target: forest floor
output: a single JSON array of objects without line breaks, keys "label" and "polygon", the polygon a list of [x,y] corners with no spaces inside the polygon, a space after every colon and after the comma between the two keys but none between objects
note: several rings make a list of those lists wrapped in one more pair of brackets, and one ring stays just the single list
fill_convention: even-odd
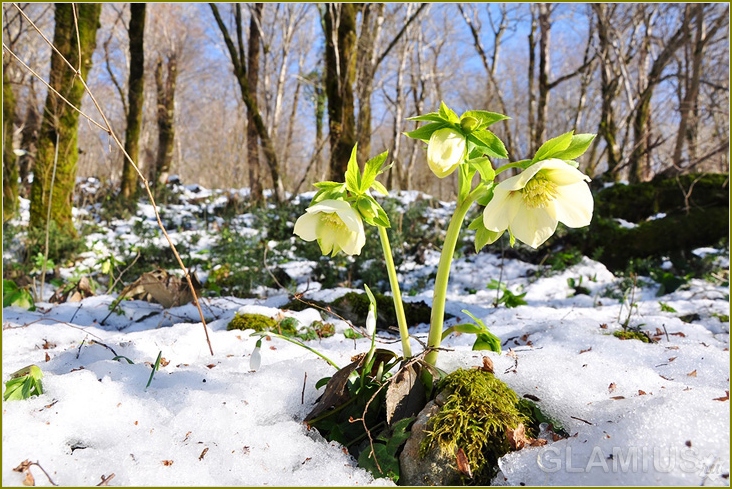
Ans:
[{"label": "forest floor", "polygon": [[[42,369],[44,394],[27,400],[2,403],[2,485],[23,484],[23,461],[38,462],[27,467],[38,485],[92,485],[219,486],[240,485],[307,486],[393,485],[389,479],[373,479],[340,445],[326,441],[302,422],[323,390],[315,390],[315,382],[334,373],[333,367],[307,350],[274,337],[264,341],[259,369],[250,370],[250,359],[257,340],[249,330],[226,330],[235,313],[260,313],[274,318],[295,317],[302,328],[325,319],[314,307],[298,312],[285,309],[293,291],[259,285],[253,298],[205,294],[201,301],[213,351],[212,357],[198,310],[191,304],[168,308],[141,300],[122,301],[114,314],[109,312],[119,292],[100,291],[78,302],[48,302],[59,285],[47,284],[34,312],[15,306],[3,308],[2,377],[5,382],[12,372],[34,363]],[[473,351],[471,335],[452,335],[444,341],[437,365],[445,371],[480,366],[484,355],[492,358],[497,376],[522,396],[531,396],[548,416],[558,421],[569,436],[541,447],[528,448],[503,456],[495,485],[729,485],[730,438],[729,371],[729,282],[693,277],[671,293],[659,295],[661,285],[651,278],[617,275],[585,256],[561,270],[504,257],[490,248],[477,254],[463,254],[454,260],[446,311],[456,317],[446,323],[467,319],[464,308],[480,319],[502,340],[503,354]],[[88,250],[73,267],[61,267],[58,274],[66,281],[92,271],[98,274],[101,259],[128,247],[117,261],[129,264],[134,244],[151,238],[138,233],[155,226],[150,206],[142,203],[129,219],[103,222],[90,207],[76,212],[100,223],[96,232],[86,236]],[[186,253],[205,262],[214,243],[222,237],[221,227],[201,219],[218,196],[195,185],[184,189],[179,204],[165,208],[185,224],[170,231],[176,243],[196,232]],[[279,262],[304,300],[330,300],[354,289],[318,283],[313,260],[292,256]],[[438,251],[427,248],[419,262],[408,257],[399,265],[405,300],[430,302]],[[351,323],[331,317],[335,335],[305,342],[343,367],[353,355],[368,350],[369,340],[353,336]],[[709,257],[720,270],[729,270],[729,251],[706,248],[694,252]],[[410,327],[413,351],[420,351],[427,335],[427,324]],[[624,329],[642,331],[650,341],[622,340],[613,334]],[[382,331],[377,339],[380,348],[400,349],[395,335]],[[240,216],[239,235],[259,235],[263,229],[246,228],[247,216]],[[494,305],[497,298],[521,297],[526,304]],[[4,248],[4,264],[17,259],[12,242]],[[204,285],[215,276],[214,270],[197,269]],[[26,200],[17,226],[28,221]],[[497,280],[506,285],[504,290],[486,287]],[[158,354],[161,366],[149,381]],[[407,206],[413,193],[399,194]],[[445,216],[448,205],[434,212]]]}]

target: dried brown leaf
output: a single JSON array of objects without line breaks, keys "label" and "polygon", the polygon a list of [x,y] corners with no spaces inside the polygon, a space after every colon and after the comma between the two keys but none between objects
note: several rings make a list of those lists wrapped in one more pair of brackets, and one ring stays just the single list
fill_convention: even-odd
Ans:
[{"label": "dried brown leaf", "polygon": [[725,396],[717,398],[715,398],[712,400],[719,401],[728,401],[729,399],[729,391],[724,391],[726,392]]},{"label": "dried brown leaf", "polygon": [[458,471],[468,478],[472,478],[472,473],[469,462],[465,453],[463,449],[459,448],[456,455],[456,463]]},{"label": "dried brown leaf", "polygon": [[489,357],[485,356],[483,356],[482,361],[483,365],[481,368],[481,370],[491,373],[494,373],[494,365],[492,361]]},{"label": "dried brown leaf", "polygon": [[696,369],[691,372],[687,374],[687,376],[692,377],[697,377],[697,371]]},{"label": "dried brown leaf", "polygon": [[616,385],[613,381],[613,383],[610,383],[608,387],[608,391],[611,393],[615,391],[616,389]]},{"label": "dried brown leaf", "polygon": [[422,369],[419,363],[411,362],[400,369],[394,377],[387,388],[385,401],[387,422],[390,426],[395,422],[408,417],[416,415],[426,405],[426,394],[424,385],[420,380]]},{"label": "dried brown leaf", "polygon": [[587,353],[585,352],[590,352],[592,349],[592,347],[588,347],[590,348],[582,350],[578,353],[580,354]]}]

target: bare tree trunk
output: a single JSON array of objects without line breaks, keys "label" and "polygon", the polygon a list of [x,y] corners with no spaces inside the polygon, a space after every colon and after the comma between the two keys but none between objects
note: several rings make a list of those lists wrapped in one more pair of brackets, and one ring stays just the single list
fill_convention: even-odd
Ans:
[{"label": "bare tree trunk", "polygon": [[528,37],[528,50],[529,54],[528,69],[528,125],[530,146],[529,149],[529,154],[533,154],[536,149],[534,146],[537,139],[535,122],[536,100],[535,90],[536,50],[536,35],[538,23],[538,16],[536,10],[539,4],[530,4],[531,20],[530,29]]},{"label": "bare tree trunk", "polygon": [[[599,42],[598,51],[600,58],[601,84],[600,88],[602,101],[600,119],[598,130],[599,136],[605,140],[607,156],[607,170],[605,174],[613,181],[618,180],[620,176],[618,172],[621,156],[617,140],[617,126],[615,121],[614,104],[619,92],[621,75],[615,61],[610,57],[612,40],[610,34],[612,13],[616,7],[605,4],[593,4],[592,7],[596,13],[598,38]],[[608,11],[609,7],[613,9]]]},{"label": "bare tree trunk", "polygon": [[540,34],[539,47],[538,101],[536,111],[536,127],[533,144],[532,153],[537,150],[546,138],[546,124],[548,113],[548,109],[550,85],[549,83],[550,61],[551,23],[550,17],[553,9],[551,4],[539,3],[538,6],[539,12],[538,21]]},{"label": "bare tree trunk", "polygon": [[[724,24],[725,16],[721,15],[712,21],[711,25],[707,27],[705,20],[704,4],[691,4],[686,8],[695,11],[696,19],[694,37],[694,41],[690,43],[690,61],[687,56],[687,67],[684,87],[685,91],[679,107],[679,123],[672,161],[673,167],[669,169],[674,172],[680,172],[686,167],[693,167],[697,159],[697,145],[698,135],[697,126],[699,89],[702,75],[702,67],[707,43]],[[687,147],[686,166],[683,161],[683,146]],[[688,33],[689,39],[691,39],[691,33]]]},{"label": "bare tree trunk", "polygon": [[[252,111],[247,110],[247,153],[251,201],[253,205],[261,205],[264,200],[260,173],[259,150],[259,139]],[[261,39],[260,29],[263,9],[263,4],[257,3],[251,9],[251,13],[249,29],[248,52],[247,64],[248,68],[247,76],[249,87],[253,94],[258,94],[259,74],[259,58]]]},{"label": "bare tree trunk", "polygon": [[[72,201],[76,177],[78,156],[78,113],[49,90],[47,97],[43,121],[40,129],[31,195],[30,216],[30,228],[44,231],[50,206],[50,220],[55,223],[60,235],[75,238],[77,234],[72,221]],[[55,7],[55,23],[53,44],[60,54],[53,52],[51,58],[50,85],[76,107],[80,106],[84,91],[84,86],[62,58],[66,58],[79,72],[84,79],[92,66],[92,56],[96,46],[96,37],[102,4],[69,4],[57,3]],[[77,9],[76,16],[78,20],[78,39],[75,18],[73,9]],[[58,149],[58,159],[54,165],[56,149]]]},{"label": "bare tree trunk", "polygon": [[371,105],[370,101],[373,90],[373,80],[376,69],[376,45],[380,36],[383,22],[384,3],[365,3],[362,11],[361,34],[358,39],[356,56],[357,64],[357,75],[356,79],[357,87],[359,108],[356,129],[358,145],[358,160],[365,163],[370,157],[371,121]]},{"label": "bare tree trunk", "polygon": [[18,164],[13,148],[14,131],[15,109],[15,97],[11,86],[7,69],[3,69],[3,76],[3,175],[3,223],[15,217],[18,203]]},{"label": "bare tree trunk", "polygon": [[323,24],[325,36],[325,83],[328,102],[330,154],[329,180],[338,180],[343,178],[351,152],[357,141],[356,132],[353,85],[355,77],[356,33],[356,16],[359,6],[352,3],[331,4],[324,5]]},{"label": "bare tree trunk", "polygon": [[158,147],[153,182],[156,188],[164,186],[167,180],[172,163],[174,151],[174,145],[175,127],[174,122],[175,94],[177,74],[177,60],[175,54],[171,54],[166,63],[166,74],[163,78],[163,59],[159,58],[156,67],[155,74],[157,102]]},{"label": "bare tree trunk", "polygon": [[32,164],[36,151],[41,119],[36,103],[36,96],[33,79],[31,79],[30,97],[27,106],[26,113],[21,132],[20,148],[24,150],[24,154],[18,157],[19,176],[21,184],[18,194],[28,197],[30,184],[29,180]]},{"label": "bare tree trunk", "polygon": [[[127,121],[124,150],[133,162],[138,163],[139,151],[139,140],[142,123],[142,111],[144,96],[144,31],[146,11],[144,3],[130,3],[130,21],[128,31],[129,38],[130,66],[128,85]],[[123,157],[123,168],[121,186],[121,194],[124,199],[131,199],[137,194],[138,175],[130,161]]]},{"label": "bare tree trunk", "polygon": [[[660,82],[664,70],[676,52],[687,40],[688,25],[695,13],[687,11],[684,15],[678,30],[665,41],[663,48],[651,64],[649,59],[642,55],[640,59],[639,78],[641,82],[638,99],[632,119],[632,124],[634,139],[633,150],[629,158],[629,174],[628,178],[630,183],[639,183],[650,177],[650,167],[651,151],[654,145],[651,140],[651,103],[654,91]],[[643,41],[644,45],[650,40],[652,23],[655,17],[655,11],[652,11],[649,16],[644,16],[646,27],[646,35]],[[647,58],[650,68],[649,72],[644,72],[644,64]],[[645,8],[641,4],[638,8]]]},{"label": "bare tree trunk", "polygon": [[237,46],[235,46],[226,26],[223,21],[217,6],[213,3],[209,3],[210,7],[223,37],[232,61],[233,70],[239,84],[243,101],[247,107],[248,111],[252,113],[254,125],[262,145],[265,158],[269,167],[273,182],[275,201],[282,202],[284,198],[284,187],[280,175],[279,164],[274,146],[263,120],[258,107],[256,93],[250,90],[247,74],[246,59],[243,43],[243,31],[241,11],[241,4],[234,4],[237,33]]}]

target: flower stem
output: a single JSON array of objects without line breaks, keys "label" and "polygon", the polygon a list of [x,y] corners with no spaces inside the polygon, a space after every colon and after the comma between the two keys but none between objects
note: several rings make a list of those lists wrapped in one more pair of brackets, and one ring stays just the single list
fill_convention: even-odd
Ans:
[{"label": "flower stem", "polygon": [[409,334],[396,270],[394,263],[388,236],[386,228],[382,226],[377,226],[378,228],[390,283],[393,299],[402,345],[403,354],[406,359],[412,357],[409,339]]},{"label": "flower stem", "polygon": [[428,338],[428,347],[432,350],[425,356],[425,362],[435,366],[438,354],[436,348],[440,346],[443,331],[445,306],[448,282],[452,261],[460,231],[465,217],[475,198],[472,193],[468,197],[458,204],[448,227],[439,262],[435,282],[432,306],[430,328]]}]

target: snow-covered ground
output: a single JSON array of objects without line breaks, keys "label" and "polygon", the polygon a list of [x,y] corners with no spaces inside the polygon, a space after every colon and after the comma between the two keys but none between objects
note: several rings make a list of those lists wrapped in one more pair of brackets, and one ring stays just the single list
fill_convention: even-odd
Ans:
[{"label": "snow-covered ground", "polygon": [[[199,313],[191,304],[164,310],[160,305],[139,301],[122,301],[123,314],[113,314],[101,325],[115,296],[100,294],[77,303],[51,304],[42,301],[34,313],[11,306],[3,310],[2,381],[16,370],[33,363],[42,368],[45,394],[28,400],[2,403],[2,485],[21,485],[25,475],[13,470],[26,460],[38,463],[48,474],[31,465],[36,485],[96,485],[106,480],[110,485],[203,486],[252,485],[296,486],[393,485],[388,479],[372,479],[339,444],[329,443],[301,422],[321,392],[314,389],[316,381],[335,372],[331,366],[305,349],[275,338],[263,343],[261,367],[250,371],[250,357],[257,340],[247,331],[225,331],[235,312],[255,312],[273,316],[295,316],[304,326],[322,318],[314,308],[296,312],[281,309],[289,300],[282,292],[259,299],[225,297],[201,299],[214,354],[210,354]],[[729,370],[729,288],[696,279],[673,293],[657,297],[658,286],[647,278],[635,293],[636,308],[628,309],[623,282],[599,263],[586,259],[560,273],[535,274],[537,266],[483,252],[454,261],[446,311],[464,320],[463,308],[480,318],[504,342],[501,356],[489,352],[497,375],[521,395],[535,396],[542,411],[560,422],[570,437],[546,445],[511,453],[502,458],[496,484],[525,485],[729,485],[730,435]],[[368,339],[346,339],[347,322],[331,320],[337,327],[333,337],[307,342],[343,367],[352,355],[368,350]],[[453,335],[444,342],[437,366],[448,371],[482,365],[483,352],[471,351],[474,337]],[[513,308],[493,307],[496,292],[485,285],[500,278],[514,293],[524,292],[528,304]],[[618,339],[612,335],[625,321],[654,337],[655,343]],[[429,274],[438,255],[428,250],[423,268],[402,275],[403,283],[420,284],[414,277]],[[411,329],[413,350],[419,351],[428,334],[426,324]],[[311,281],[307,300],[345,293],[347,289],[316,290]],[[567,279],[581,280],[590,294],[575,295]],[[431,302],[431,284],[407,300]],[[161,351],[163,362],[148,388],[152,364]],[[383,334],[380,347],[399,349],[394,337]],[[119,239],[132,239],[129,225]],[[308,267],[292,266],[289,271],[307,272]]]}]

